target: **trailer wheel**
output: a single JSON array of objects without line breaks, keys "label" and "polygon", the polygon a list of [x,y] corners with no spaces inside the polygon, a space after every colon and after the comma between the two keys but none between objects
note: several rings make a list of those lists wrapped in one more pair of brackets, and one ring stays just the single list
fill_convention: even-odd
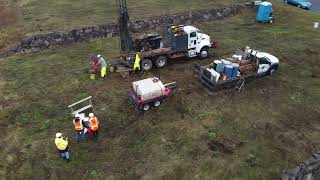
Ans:
[{"label": "trailer wheel", "polygon": [[150,71],[152,68],[152,61],[149,59],[145,59],[143,60],[141,66],[142,64],[142,70],[145,71]]},{"label": "trailer wheel", "polygon": [[274,19],[270,19],[269,23],[272,24],[274,21]]},{"label": "trailer wheel", "polygon": [[161,104],[161,102],[159,101],[155,101],[154,104],[155,107],[159,107]]},{"label": "trailer wheel", "polygon": [[148,111],[150,109],[150,105],[148,104],[144,104],[142,107],[142,108],[144,111]]},{"label": "trailer wheel", "polygon": [[167,63],[167,57],[165,56],[158,56],[156,60],[156,64],[157,68],[163,68]]},{"label": "trailer wheel", "polygon": [[201,50],[199,55],[200,59],[204,59],[208,57],[209,55],[209,51],[208,53],[209,49],[208,47],[203,47]]}]

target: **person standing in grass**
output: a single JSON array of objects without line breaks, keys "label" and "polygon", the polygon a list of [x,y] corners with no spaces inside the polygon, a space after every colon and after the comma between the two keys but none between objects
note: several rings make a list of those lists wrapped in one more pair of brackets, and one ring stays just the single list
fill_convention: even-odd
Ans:
[{"label": "person standing in grass", "polygon": [[79,115],[77,114],[76,113],[75,118],[73,121],[74,126],[76,133],[76,139],[78,143],[80,139],[80,136],[84,142],[85,138],[84,129],[84,124],[83,120],[81,120]]},{"label": "person standing in grass", "polygon": [[70,160],[70,155],[68,149],[68,138],[62,136],[62,133],[58,133],[60,132],[56,133],[55,143],[60,154],[62,158],[68,161]]},{"label": "person standing in grass", "polygon": [[106,75],[107,71],[107,64],[105,59],[99,54],[98,56],[97,54],[97,58],[98,60],[97,65],[101,67],[100,72],[101,70],[101,76],[103,79]]},{"label": "person standing in grass", "polygon": [[95,141],[97,140],[98,134],[99,122],[97,117],[95,117],[93,113],[90,113],[89,116],[90,120],[89,118],[89,134],[93,136]]},{"label": "person standing in grass", "polygon": [[134,71],[139,70],[140,71],[141,58],[140,58],[138,53],[136,53],[136,55],[134,65],[134,69],[133,67]]}]

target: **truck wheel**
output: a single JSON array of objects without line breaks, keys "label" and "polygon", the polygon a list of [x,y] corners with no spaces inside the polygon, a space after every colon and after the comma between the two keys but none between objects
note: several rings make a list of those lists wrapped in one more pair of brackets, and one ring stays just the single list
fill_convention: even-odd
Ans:
[{"label": "truck wheel", "polygon": [[152,61],[149,59],[145,59],[143,60],[141,66],[142,64],[142,70],[145,71],[150,71],[152,68]]},{"label": "truck wheel", "polygon": [[163,68],[167,63],[167,57],[165,56],[158,56],[156,60],[156,64],[157,68]]},{"label": "truck wheel", "polygon": [[201,50],[199,55],[200,59],[204,59],[208,57],[209,55],[208,49],[209,50],[207,47],[203,47]]},{"label": "truck wheel", "polygon": [[276,68],[272,68],[273,69],[270,69],[268,74],[270,75],[268,76],[273,76],[275,74],[276,70]]},{"label": "truck wheel", "polygon": [[148,104],[144,104],[142,107],[142,108],[144,111],[148,111],[150,109],[150,105]]},{"label": "truck wheel", "polygon": [[161,102],[159,101],[155,101],[154,104],[155,107],[159,107],[161,104]]}]

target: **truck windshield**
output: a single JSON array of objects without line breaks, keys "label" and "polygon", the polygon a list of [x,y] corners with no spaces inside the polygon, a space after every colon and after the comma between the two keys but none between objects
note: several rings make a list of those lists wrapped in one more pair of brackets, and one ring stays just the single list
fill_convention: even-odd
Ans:
[{"label": "truck windshield", "polygon": [[191,32],[190,35],[191,38],[196,37],[197,37],[197,33],[195,32]]},{"label": "truck windshield", "polygon": [[261,57],[263,58],[259,58],[259,63],[262,64],[269,64],[270,61],[271,60],[266,57]]}]

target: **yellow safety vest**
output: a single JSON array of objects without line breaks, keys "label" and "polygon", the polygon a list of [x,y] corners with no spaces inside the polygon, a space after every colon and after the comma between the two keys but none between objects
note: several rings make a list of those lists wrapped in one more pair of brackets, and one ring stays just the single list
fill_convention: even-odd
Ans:
[{"label": "yellow safety vest", "polygon": [[58,149],[61,150],[65,150],[67,148],[68,144],[68,140],[64,140],[61,136],[60,138],[56,138],[55,141],[55,143]]},{"label": "yellow safety vest", "polygon": [[134,68],[132,69],[137,70],[137,69],[140,70],[140,64],[141,60],[137,52],[135,59]]}]

